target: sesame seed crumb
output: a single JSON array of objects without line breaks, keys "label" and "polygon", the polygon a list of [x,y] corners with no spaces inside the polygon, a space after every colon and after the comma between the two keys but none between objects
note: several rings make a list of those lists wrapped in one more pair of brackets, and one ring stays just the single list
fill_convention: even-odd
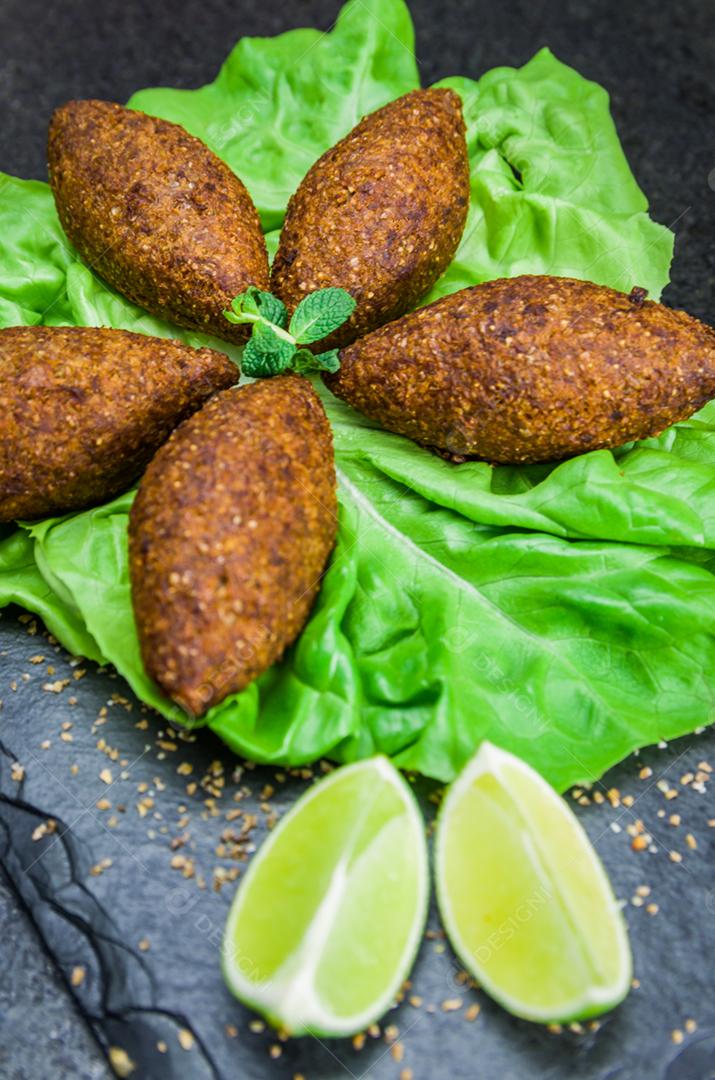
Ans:
[{"label": "sesame seed crumb", "polygon": [[180,1045],[183,1050],[187,1051],[191,1050],[194,1044],[194,1037],[191,1031],[185,1028],[180,1028],[177,1034],[177,1037]]},{"label": "sesame seed crumb", "polygon": [[116,1075],[121,1078],[129,1077],[135,1068],[135,1064],[129,1056],[126,1051],[119,1047],[113,1046],[109,1048],[108,1055],[109,1061],[112,1068]]}]

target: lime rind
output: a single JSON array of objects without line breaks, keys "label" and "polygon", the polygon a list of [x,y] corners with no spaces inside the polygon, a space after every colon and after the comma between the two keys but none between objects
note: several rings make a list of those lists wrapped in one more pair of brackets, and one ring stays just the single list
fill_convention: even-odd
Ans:
[{"label": "lime rind", "polygon": [[[384,755],[379,756],[339,768],[311,787],[286,814],[253,858],[235,898],[227,921],[222,948],[222,969],[227,986],[239,1000],[261,1014],[273,1025],[294,1035],[311,1034],[327,1037],[345,1037],[359,1032],[381,1017],[392,1005],[412,965],[420,944],[428,910],[430,880],[423,819],[413,793],[404,779]],[[368,792],[365,813],[357,822],[355,835],[369,810],[376,784],[386,784],[399,796],[405,815],[387,823],[355,861],[350,872],[368,857],[385,832],[403,819],[407,829],[400,831],[403,841],[406,832],[415,863],[416,890],[411,925],[399,960],[379,997],[359,1013],[346,1017],[333,1014],[317,990],[316,978],[342,898],[349,885],[349,849],[336,867],[326,891],[298,948],[265,983],[249,980],[237,962],[232,944],[244,905],[250,901],[251,882],[265,864],[281,835],[313,800],[325,797],[330,788],[363,771],[372,786]]]},{"label": "lime rind", "polygon": [[[606,872],[585,831],[564,801],[542,777],[518,758],[485,741],[448,790],[439,812],[434,847],[434,874],[439,911],[450,941],[458,957],[487,993],[513,1015],[538,1023],[567,1022],[587,1019],[614,1008],[627,996],[632,980],[632,957],[624,919]],[[588,859],[590,873],[607,900],[606,914],[614,931],[619,964],[617,973],[608,985],[593,984],[584,988],[583,993],[575,999],[564,1000],[561,1007],[540,1008],[533,1002],[525,1003],[506,992],[489,974],[466,945],[454,919],[445,872],[445,841],[451,810],[479,776],[489,773],[501,781],[512,797],[524,822],[528,824],[529,814],[515,780],[520,773],[527,774],[543,796],[569,820],[569,825],[580,842],[582,855]],[[554,871],[553,856],[544,840],[527,832],[528,839],[534,845],[551,881],[558,885],[558,874]],[[556,887],[555,891],[564,914],[573,927],[577,925],[575,915],[562,891]],[[588,928],[575,932],[577,938],[588,933]]]}]

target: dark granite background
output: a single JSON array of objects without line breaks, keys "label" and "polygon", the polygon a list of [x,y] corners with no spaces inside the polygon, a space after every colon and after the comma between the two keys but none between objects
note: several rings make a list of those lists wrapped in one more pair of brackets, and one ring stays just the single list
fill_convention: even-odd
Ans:
[{"label": "dark granite background", "polygon": [[[415,989],[437,1012],[403,1006],[388,1021],[397,1024],[406,1056],[397,1064],[382,1037],[356,1053],[348,1043],[323,1045],[311,1040],[286,1045],[277,1060],[268,1056],[275,1039],[249,1030],[250,1017],[225,992],[216,968],[215,930],[222,925],[232,888],[216,893],[210,887],[223,818],[203,817],[205,789],[190,798],[172,760],[191,760],[199,782],[214,760],[222,760],[227,781],[223,803],[246,781],[253,792],[241,805],[254,810],[272,770],[256,770],[236,784],[230,780],[233,763],[211,736],[169,755],[158,746],[160,724],[137,730],[138,710],[113,705],[107,723],[93,734],[89,725],[121,684],[92,671],[76,685],[77,704],[42,690],[48,662],[58,670],[52,679],[72,674],[61,655],[8,611],[0,625],[0,857],[13,884],[0,876],[0,1078],[14,1080],[54,1077],[94,1080],[109,1075],[98,1044],[125,1047],[142,1078],[371,1076],[397,1078],[405,1066],[421,1077],[550,1078],[709,1080],[715,1076],[715,873],[715,832],[706,825],[715,812],[713,797],[678,782],[703,759],[715,761],[715,736],[710,733],[645,753],[604,780],[636,798],[633,807],[585,807],[580,813],[625,901],[641,883],[653,888],[644,905],[626,908],[641,986],[598,1032],[552,1034],[513,1020],[459,982],[454,962],[438,941],[426,941],[415,972]],[[423,83],[457,72],[475,76],[497,64],[523,64],[542,44],[609,89],[619,133],[656,218],[677,232],[676,258],[667,300],[715,323],[715,2],[704,0],[659,5],[610,0],[471,2],[412,2]],[[125,0],[122,4],[87,0],[1,0],[0,13],[0,169],[43,179],[46,122],[53,107],[70,97],[97,96],[123,101],[138,87],[163,84],[192,87],[211,79],[234,41],[244,34],[270,35],[301,24],[329,28],[338,7],[329,1],[249,4],[239,0]],[[187,850],[210,880],[205,892],[170,868],[169,843],[188,804],[191,837]],[[97,774],[109,763],[118,782],[110,801],[128,806],[115,830],[94,806],[105,790]],[[633,854],[626,827],[640,817],[654,837],[657,853]],[[31,833],[48,815],[58,820],[57,838],[32,842]],[[290,804],[303,784],[290,779],[271,800],[279,810]],[[138,783],[154,794],[156,809],[143,819],[136,811]],[[96,745],[101,736],[122,755],[115,766]],[[194,1032],[194,1048],[182,1051],[176,1033],[184,1026]],[[483,1012],[473,1024],[464,1019],[464,1009],[478,1000]],[[465,1008],[445,1014],[439,1003],[458,995]],[[88,868],[109,856],[113,866],[94,878]],[[84,966],[85,978],[70,996],[71,971]],[[72,722],[73,743],[59,741],[62,722]],[[22,784],[11,777],[13,759],[26,767]],[[684,821],[677,829],[666,822],[675,807]],[[647,761],[654,775],[643,782],[637,772]],[[668,801],[656,781],[681,793]],[[224,1024],[234,1022],[240,1034],[228,1039]],[[697,851],[684,844],[686,829],[694,835]],[[669,850],[683,854],[682,864],[671,862]],[[151,940],[148,952],[137,948],[142,936]],[[651,901],[660,908],[653,917],[644,908]]]}]

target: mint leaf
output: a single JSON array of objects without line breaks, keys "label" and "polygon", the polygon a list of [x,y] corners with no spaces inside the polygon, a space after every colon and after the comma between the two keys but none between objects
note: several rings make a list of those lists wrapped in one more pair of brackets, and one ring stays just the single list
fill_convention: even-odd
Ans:
[{"label": "mint leaf", "polygon": [[252,299],[255,303],[258,310],[258,314],[271,323],[282,328],[286,326],[288,319],[288,313],[285,304],[278,298],[271,293],[259,290],[252,286],[249,290]]},{"label": "mint leaf", "polygon": [[304,298],[296,308],[289,324],[289,331],[299,344],[308,344],[322,339],[338,328],[350,317],[356,306],[356,302],[346,290],[339,288],[325,288],[314,292]]},{"label": "mint leaf", "polygon": [[291,365],[293,371],[300,373],[323,372],[321,371],[336,372],[340,366],[339,352],[336,348],[317,355],[306,349],[299,349],[293,357]]},{"label": "mint leaf", "polygon": [[254,286],[250,286],[245,292],[235,297],[232,302],[230,311],[224,311],[224,315],[232,324],[255,323],[273,324],[284,329],[287,321],[287,310],[282,301],[269,292],[263,291]]},{"label": "mint leaf", "polygon": [[320,369],[331,373],[335,373],[339,370],[341,363],[340,357],[338,349],[333,349],[319,354],[315,358],[316,362],[320,364]]},{"label": "mint leaf", "polygon": [[295,345],[278,335],[270,325],[259,323],[254,326],[253,334],[244,349],[241,364],[242,373],[253,378],[271,377],[282,373],[289,367],[296,351]]},{"label": "mint leaf", "polygon": [[286,329],[287,309],[281,300],[269,293],[252,286],[232,300],[231,310],[224,312],[226,319],[235,324],[251,323],[253,327],[252,336],[244,348],[242,363],[242,373],[253,378],[272,377],[290,368],[296,372],[337,371],[340,365],[337,349],[315,356],[305,348],[297,349],[298,339],[294,329],[299,328],[303,342],[311,342],[324,337],[338,327],[355,309],[355,301],[345,290],[334,288],[319,290],[305,298],[297,307],[290,324],[290,329]]}]

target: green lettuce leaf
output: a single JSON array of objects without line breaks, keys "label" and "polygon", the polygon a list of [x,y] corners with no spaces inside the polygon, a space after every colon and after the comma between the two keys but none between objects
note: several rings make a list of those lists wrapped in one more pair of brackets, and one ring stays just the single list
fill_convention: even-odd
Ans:
[{"label": "green lettuce leaf", "polygon": [[48,185],[35,181],[25,181],[0,173],[0,326],[23,325],[58,322],[72,322],[66,303],[66,272],[77,258],[64,235],[55,211],[53,199]]},{"label": "green lettuce leaf", "polygon": [[[375,441],[355,438],[354,427],[332,410],[341,503],[340,541],[307,628],[286,659],[247,690],[212,710],[207,722],[236,752],[261,761],[300,764],[324,755],[346,761],[382,749],[404,766],[447,781],[482,738],[488,738],[530,762],[559,788],[593,779],[638,746],[685,733],[709,722],[715,699],[715,576],[697,560],[667,546],[571,540],[506,524],[533,513],[527,499],[541,484],[513,494],[482,491],[480,509],[469,499],[471,485],[444,481],[448,474],[487,466],[451,466],[397,436],[374,431]],[[129,592],[126,543],[131,492],[103,508],[29,528],[38,564],[69,609],[76,610],[102,655],[113,662],[140,696],[176,722],[185,718],[147,680],[140,658]],[[568,462],[550,472],[551,497],[569,493]],[[680,470],[679,458],[644,446],[632,454],[655,454],[673,478]],[[630,530],[650,529],[649,510],[631,506]],[[702,428],[702,438],[713,440],[712,427]],[[516,474],[503,480],[521,486]]]},{"label": "green lettuce leaf", "polygon": [[478,282],[525,273],[544,273],[588,279],[627,292],[636,284],[648,289],[652,299],[658,299],[665,284],[673,250],[673,233],[648,218],[646,200],[628,166],[612,120],[606,91],[557,60],[546,48],[520,69],[500,68],[488,72],[477,82],[464,78],[447,78],[437,85],[453,87],[462,97],[467,127],[473,194],[467,224],[454,261],[426,299],[430,301]]},{"label": "green lettuce leaf", "polygon": [[[483,737],[520,754],[559,787],[594,778],[639,745],[684,733],[710,721],[714,696],[715,405],[662,435],[615,452],[598,451],[555,466],[515,468],[447,463],[400,437],[381,431],[321,389],[334,431],[340,502],[340,538],[308,625],[285,659],[245,691],[212,710],[206,720],[235,751],[257,760],[298,765],[325,756],[347,761],[380,748],[402,765],[448,781]],[[472,174],[472,198],[467,227],[455,261],[427,299],[494,277],[525,272],[574,274],[625,289],[638,282],[657,296],[667,280],[673,236],[647,218],[647,205],[622,154],[604,92],[543,50],[523,68],[490,71],[479,80],[449,79],[464,100]],[[213,83],[197,91],[145,90],[129,104],[180,123],[211,145],[244,179],[258,205],[273,253],[288,197],[314,160],[368,112],[418,84],[411,23],[402,0],[353,0],[328,35],[305,29],[273,38],[241,41]],[[102,508],[25,527],[0,543],[0,603],[18,602],[38,613],[67,648],[115,665],[142,699],[176,722],[186,721],[149,680],[141,662],[129,590],[126,543],[131,491]],[[47,186],[0,177],[0,325],[40,322],[111,326],[229,348],[156,319],[112,291],[80,262],[62,235]]]},{"label": "green lettuce leaf", "polygon": [[33,612],[40,617],[49,631],[72,653],[102,663],[104,659],[77,609],[67,595],[61,596],[52,589],[39,569],[32,540],[21,530],[17,530],[0,542],[0,597],[3,606],[14,602]]}]

